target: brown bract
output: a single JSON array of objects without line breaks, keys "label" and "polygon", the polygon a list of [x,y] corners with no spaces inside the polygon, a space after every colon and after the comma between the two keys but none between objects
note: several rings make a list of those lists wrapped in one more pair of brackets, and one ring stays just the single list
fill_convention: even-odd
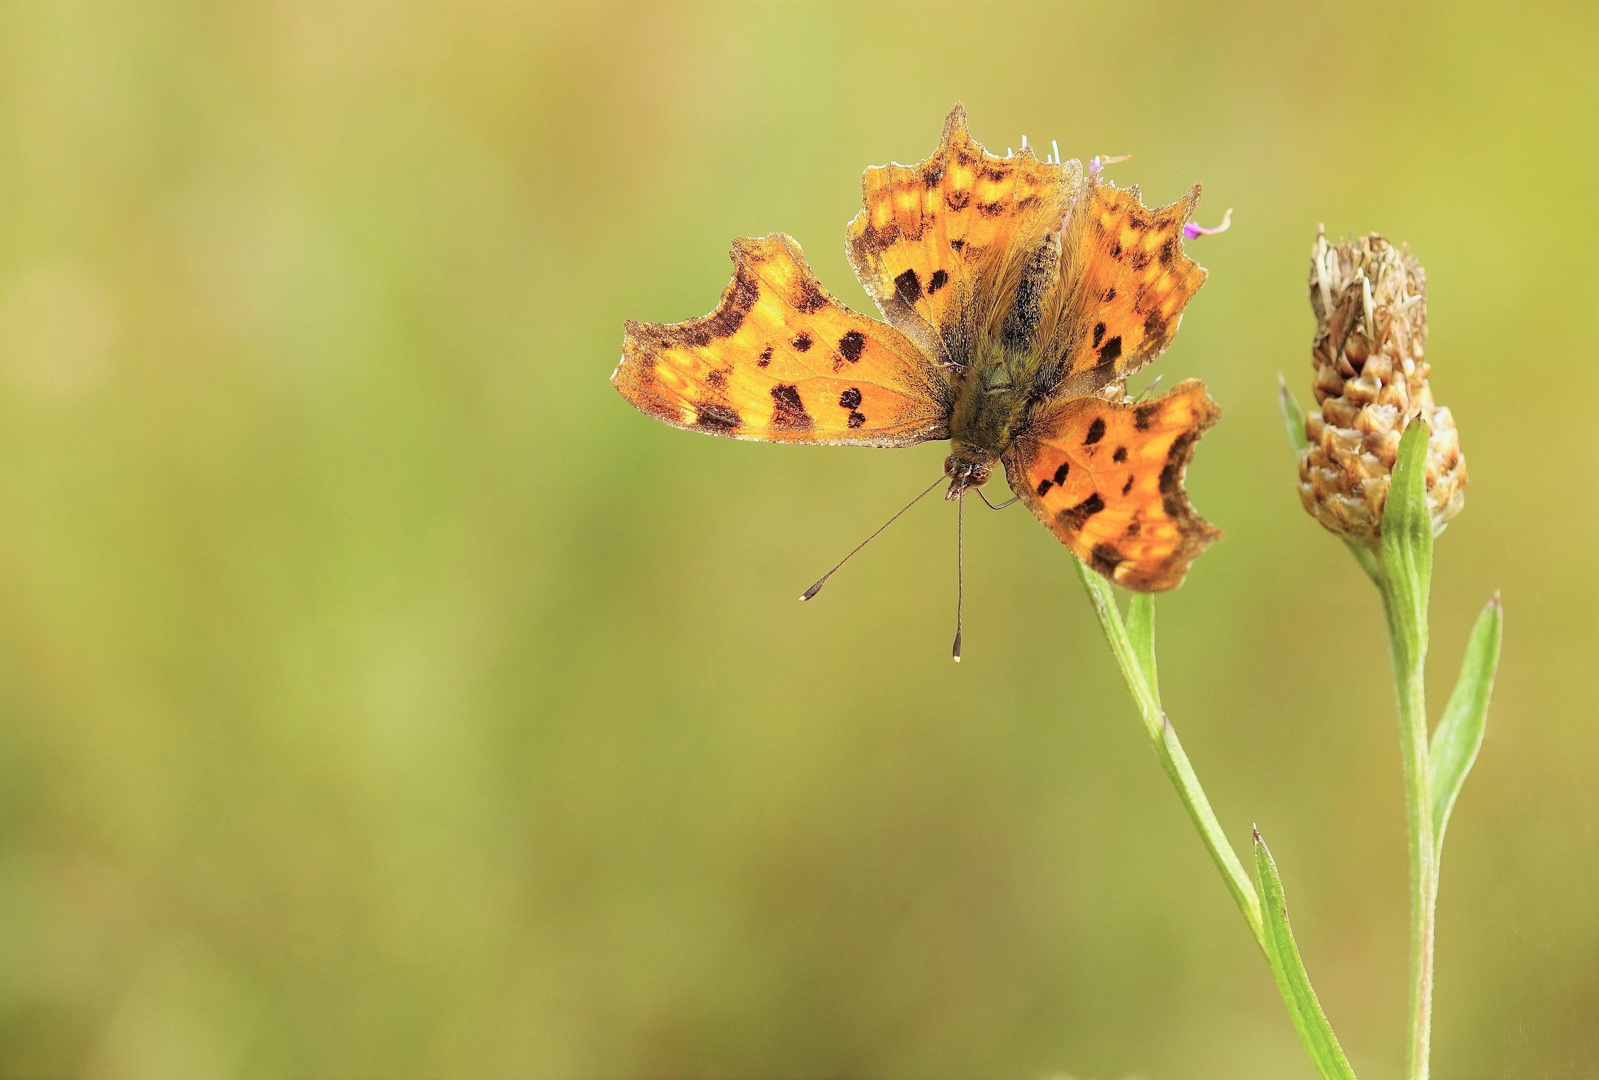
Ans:
[{"label": "brown bract", "polygon": [[1436,536],[1463,507],[1467,473],[1451,411],[1434,403],[1428,379],[1430,368],[1426,360],[1425,272],[1406,246],[1396,248],[1379,234],[1331,246],[1320,232],[1311,257],[1309,292],[1318,325],[1312,354],[1318,409],[1306,415],[1306,432],[1310,445],[1300,458],[1300,492],[1304,506],[1324,527],[1350,541],[1372,549],[1379,547],[1382,515],[1402,433],[1411,420],[1419,417],[1430,428],[1426,470],[1427,497]]}]

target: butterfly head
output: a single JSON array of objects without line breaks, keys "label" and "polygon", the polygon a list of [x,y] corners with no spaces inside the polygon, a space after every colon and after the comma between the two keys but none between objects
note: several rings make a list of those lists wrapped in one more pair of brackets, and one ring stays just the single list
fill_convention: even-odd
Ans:
[{"label": "butterfly head", "polygon": [[947,500],[958,500],[968,489],[979,488],[988,482],[991,476],[991,466],[986,462],[966,459],[958,451],[945,459],[945,474],[950,478],[950,485],[946,496]]}]

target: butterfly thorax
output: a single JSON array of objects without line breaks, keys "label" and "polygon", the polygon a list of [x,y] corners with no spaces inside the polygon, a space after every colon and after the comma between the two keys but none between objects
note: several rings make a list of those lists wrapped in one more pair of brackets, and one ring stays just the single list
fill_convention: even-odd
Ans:
[{"label": "butterfly thorax", "polygon": [[952,452],[946,460],[945,468],[952,481],[947,498],[956,498],[968,488],[982,486],[990,477],[993,464],[998,461],[1023,423],[1029,403],[1029,388],[1024,381],[1026,372],[1035,366],[1028,362],[1029,358],[997,351],[985,356],[979,356],[968,368],[969,374],[960,386],[950,425]]}]

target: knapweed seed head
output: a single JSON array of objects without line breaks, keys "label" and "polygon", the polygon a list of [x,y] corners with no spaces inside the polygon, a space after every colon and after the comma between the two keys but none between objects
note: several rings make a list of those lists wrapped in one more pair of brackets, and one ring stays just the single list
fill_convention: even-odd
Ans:
[{"label": "knapweed seed head", "polygon": [[1454,421],[1448,409],[1434,404],[1428,381],[1429,367],[1425,360],[1426,319],[1424,270],[1405,245],[1397,248],[1377,233],[1346,243],[1329,244],[1322,230],[1312,250],[1309,285],[1310,299],[1318,324],[1313,350],[1314,390],[1319,407],[1306,415],[1307,450],[1300,455],[1300,494],[1305,507],[1325,528],[1352,542],[1373,549],[1379,548],[1380,525],[1401,436],[1408,422],[1419,417],[1430,429],[1426,474],[1427,497],[1435,536],[1462,510],[1467,474]]}]

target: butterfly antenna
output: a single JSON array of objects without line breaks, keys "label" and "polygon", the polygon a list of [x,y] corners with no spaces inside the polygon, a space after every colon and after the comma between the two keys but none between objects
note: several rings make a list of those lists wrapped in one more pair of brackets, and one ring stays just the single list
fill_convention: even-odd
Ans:
[{"label": "butterfly antenna", "polygon": [[958,664],[961,659],[962,634],[963,584],[963,526],[964,490],[957,499],[958,506],[957,517],[957,625],[952,650],[953,660]]},{"label": "butterfly antenna", "polygon": [[845,565],[856,554],[897,520],[901,516],[947,478],[941,474],[937,479],[891,517],[881,526],[853,549],[838,563],[803,593],[800,598],[802,602],[810,600],[819,593],[830,577]]}]

